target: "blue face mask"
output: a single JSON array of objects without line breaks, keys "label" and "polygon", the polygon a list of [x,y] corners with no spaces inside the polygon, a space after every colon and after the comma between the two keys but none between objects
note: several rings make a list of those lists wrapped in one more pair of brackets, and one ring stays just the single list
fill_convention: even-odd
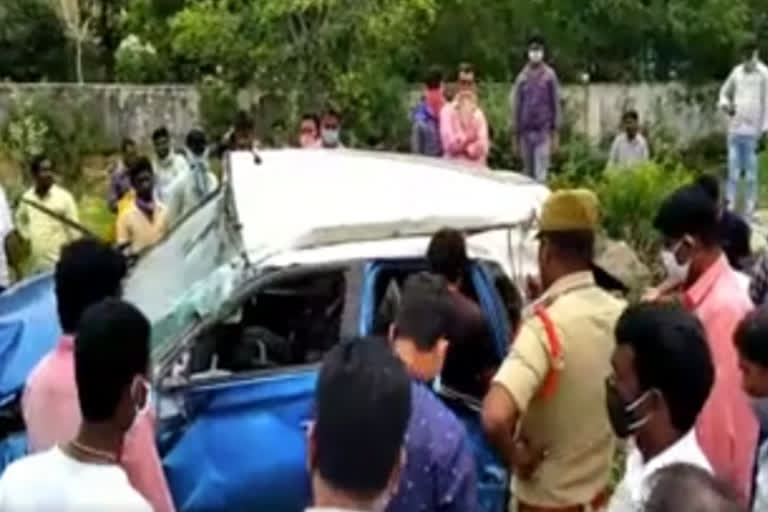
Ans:
[{"label": "blue face mask", "polygon": [[326,146],[335,146],[339,144],[340,137],[340,133],[338,129],[325,129],[325,127],[322,131],[322,137],[323,141]]}]

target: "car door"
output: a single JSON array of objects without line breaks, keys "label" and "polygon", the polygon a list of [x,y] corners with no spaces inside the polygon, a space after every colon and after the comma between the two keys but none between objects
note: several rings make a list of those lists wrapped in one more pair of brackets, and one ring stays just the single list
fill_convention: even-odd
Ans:
[{"label": "car door", "polygon": [[[478,511],[487,512],[500,512],[505,511],[509,493],[509,480],[506,470],[485,437],[480,416],[481,404],[479,400],[452,392],[444,388],[437,391],[440,397],[464,424],[474,452],[478,477]],[[383,276],[407,274],[426,270],[426,263],[422,258],[411,260],[385,260],[369,262],[365,267],[362,282],[360,302],[360,334],[364,336],[374,333],[376,327],[377,302]],[[468,272],[477,300],[489,320],[493,337],[500,359],[506,355],[508,334],[508,324],[503,307],[488,275],[479,263],[471,262]]]},{"label": "car door", "polygon": [[[295,365],[263,370],[228,373],[213,365],[207,372],[183,376],[173,375],[185,353],[184,347],[191,347],[211,325],[228,321],[237,310],[243,319],[248,313],[245,304],[249,297],[261,296],[263,290],[273,289],[285,283],[340,269],[334,266],[291,269],[269,272],[234,293],[229,306],[209,320],[199,322],[174,344],[179,347],[163,365],[159,394],[159,446],[166,475],[178,510],[188,512],[275,510],[287,512],[300,512],[309,504],[310,485],[306,467],[306,432],[313,414],[314,391],[320,363]],[[355,270],[344,267],[344,302],[339,320],[341,324],[335,340],[345,337],[344,332],[355,334],[358,301],[352,299],[360,290]]]}]

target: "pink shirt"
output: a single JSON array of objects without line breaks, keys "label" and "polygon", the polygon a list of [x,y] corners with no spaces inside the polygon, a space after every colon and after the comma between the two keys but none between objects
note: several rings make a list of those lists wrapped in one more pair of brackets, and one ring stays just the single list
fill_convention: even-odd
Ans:
[{"label": "pink shirt", "polygon": [[698,419],[696,430],[700,444],[718,476],[729,482],[741,495],[745,504],[749,498],[752,482],[753,463],[757,447],[758,425],[748,398],[742,389],[737,353],[733,341],[733,334],[738,324],[753,307],[751,300],[741,284],[738,277],[724,255],[703,274],[693,286],[686,291],[684,299],[687,307],[696,314],[703,324],[707,333],[716,371],[715,383],[709,398]]},{"label": "pink shirt", "polygon": [[[63,335],[57,346],[39,362],[28,378],[22,400],[23,417],[27,428],[30,452],[45,451],[57,444],[71,440],[76,436],[81,420],[74,371],[73,337]],[[152,506],[154,512],[174,512],[174,507],[155,444],[153,415],[147,414],[139,418],[131,431],[126,434],[121,462],[134,488],[142,494]]]},{"label": "pink shirt", "polygon": [[487,165],[487,158],[490,148],[489,135],[487,123],[484,113],[478,106],[469,127],[462,126],[455,103],[451,102],[443,107],[440,118],[440,132],[445,158],[460,160],[475,165],[483,167]]}]

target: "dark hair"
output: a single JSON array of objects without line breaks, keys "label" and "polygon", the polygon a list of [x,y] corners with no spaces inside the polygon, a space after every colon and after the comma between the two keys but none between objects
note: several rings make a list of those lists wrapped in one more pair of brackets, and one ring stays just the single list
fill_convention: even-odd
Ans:
[{"label": "dark hair", "polygon": [[436,89],[440,87],[442,83],[443,79],[443,75],[441,69],[436,66],[431,66],[427,71],[425,75],[424,81],[427,89]]},{"label": "dark hair", "polygon": [[127,272],[127,264],[122,254],[103,242],[88,237],[73,242],[63,247],[54,272],[55,293],[60,324],[65,333],[74,333],[85,310],[90,306],[108,297],[114,297],[120,295],[121,283]]},{"label": "dark hair", "polygon": [[559,256],[569,261],[583,263],[591,263],[594,258],[594,253],[595,235],[593,231],[587,230],[579,230],[575,231],[551,231],[541,232],[540,237],[551,245]]},{"label": "dark hair", "polygon": [[679,238],[687,233],[697,237],[706,245],[711,246],[719,244],[719,220],[717,204],[711,198],[708,192],[700,186],[695,184],[689,184],[678,189],[664,200],[654,221],[654,228],[666,236],[672,238]]},{"label": "dark hair", "polygon": [[301,119],[302,122],[307,121],[311,121],[314,125],[317,131],[321,130],[320,129],[320,120],[318,116],[316,114],[312,113],[304,113]]},{"label": "dark hair", "polygon": [[746,315],[739,324],[734,335],[734,341],[738,351],[742,357],[755,364],[768,368],[768,310],[761,308],[757,308]]},{"label": "dark hair", "polygon": [[462,62],[458,67],[458,73],[461,74],[475,74],[475,69],[473,65],[471,63],[467,62]]},{"label": "dark hair", "polygon": [[117,407],[126,390],[132,383],[135,376],[146,374],[149,368],[150,356],[150,324],[144,315],[132,305],[117,299],[107,299],[88,308],[83,315],[81,324],[75,340],[75,372],[80,408],[83,419],[90,422],[104,422],[113,418]]},{"label": "dark hair", "polygon": [[152,165],[148,158],[144,156],[139,156],[135,161],[128,170],[128,175],[131,183],[134,183],[141,173],[146,172],[154,173]]},{"label": "dark hair", "polygon": [[676,305],[652,303],[643,303],[628,307],[618,320],[615,332],[617,345],[628,345],[634,352],[634,367],[641,390],[657,389],[666,400],[672,425],[681,433],[689,431],[694,425],[698,416],[709,396],[714,380],[714,368],[705,332],[700,322],[695,316]]},{"label": "dark hair", "polygon": [[624,112],[622,116],[622,119],[626,121],[627,120],[632,120],[637,121],[639,120],[639,116],[637,111],[633,109],[629,109]]},{"label": "dark hair", "polygon": [[170,139],[170,134],[167,128],[165,127],[160,127],[155,130],[152,135],[152,139],[155,143],[156,142],[161,139]]},{"label": "dark hair", "polygon": [[711,174],[703,174],[698,177],[695,183],[704,190],[711,199],[716,202],[719,201],[720,195],[720,186],[718,178]]},{"label": "dark hair", "polygon": [[328,107],[325,111],[323,115],[323,117],[334,117],[339,120],[343,119],[339,110],[333,107]]},{"label": "dark hair", "polygon": [[201,155],[204,153],[207,146],[207,138],[205,132],[200,129],[195,128],[191,130],[188,134],[185,142],[187,147],[196,155]]},{"label": "dark hair", "polygon": [[362,499],[373,499],[385,490],[400,456],[411,411],[410,380],[403,365],[396,357],[385,341],[375,338],[363,338],[336,345],[326,356],[318,378],[316,390],[316,422],[314,430],[317,469],[321,477],[333,487]]},{"label": "dark hair", "polygon": [[254,132],[255,128],[255,124],[253,120],[250,116],[246,111],[241,110],[236,113],[234,124],[234,131],[238,133],[249,133]]},{"label": "dark hair", "polygon": [[751,38],[745,42],[742,46],[742,53],[746,55],[747,54],[751,54],[755,52],[759,51],[760,47],[758,42],[756,38]]},{"label": "dark hair", "polygon": [[33,156],[30,162],[30,169],[32,174],[36,176],[39,173],[41,165],[46,161],[50,160],[46,154],[39,154],[34,156]]},{"label": "dark hair", "polygon": [[455,283],[463,276],[468,260],[465,238],[463,234],[457,230],[449,228],[444,228],[433,235],[428,247],[426,257],[433,272],[444,277],[450,282]]},{"label": "dark hair", "polygon": [[542,48],[546,47],[546,43],[543,37],[539,34],[535,34],[528,38],[527,45],[528,47],[536,45],[542,47]]},{"label": "dark hair", "polygon": [[452,309],[446,281],[442,277],[424,272],[409,276],[403,287],[401,302],[394,321],[395,334],[396,338],[402,337],[413,341],[417,348],[422,351],[430,351],[434,349],[438,341],[447,337],[450,330],[450,322]]},{"label": "dark hair", "polygon": [[121,145],[121,149],[124,153],[128,147],[136,147],[136,142],[132,138],[126,137],[122,139]]},{"label": "dark hair", "polygon": [[747,512],[740,502],[739,497],[729,485],[698,466],[682,463],[676,463],[663,467],[652,474],[650,482],[650,493],[645,503],[644,512],[682,512],[686,511],[707,512]]}]

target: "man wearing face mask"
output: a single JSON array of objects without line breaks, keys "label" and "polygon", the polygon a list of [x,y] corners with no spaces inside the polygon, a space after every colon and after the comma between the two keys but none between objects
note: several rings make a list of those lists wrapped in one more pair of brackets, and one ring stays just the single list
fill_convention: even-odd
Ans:
[{"label": "man wearing face mask", "polygon": [[735,208],[736,195],[742,172],[744,172],[747,185],[747,201],[745,214],[749,216],[755,212],[758,193],[759,164],[757,154],[758,145],[768,122],[768,75],[759,60],[758,46],[755,42],[745,46],[744,61],[735,68],[721,89],[719,99],[719,108],[729,116],[728,149],[728,175],[727,198],[729,207]]},{"label": "man wearing face mask", "polygon": [[326,149],[335,149],[344,148],[341,139],[341,116],[339,112],[332,108],[329,108],[323,116],[321,122],[321,135],[322,147]]},{"label": "man wearing face mask", "polygon": [[584,189],[558,191],[552,194],[543,205],[539,223],[539,267],[544,293],[527,313],[510,352],[496,376],[484,403],[482,416],[485,431],[515,478],[519,512],[577,511],[602,508],[607,500],[607,488],[614,454],[615,440],[604,405],[605,394],[604,377],[610,373],[610,359],[614,346],[613,329],[625,303],[598,287],[593,276],[594,239],[598,224],[598,201],[593,193]]},{"label": "man wearing face mask", "polygon": [[611,362],[613,371],[606,381],[606,406],[613,430],[619,438],[631,438],[624,476],[610,502],[607,512],[633,512],[639,509],[649,496],[649,480],[657,470],[674,463],[687,463],[712,471],[709,463],[698,442],[694,427],[698,416],[707,400],[714,382],[714,368],[703,327],[695,317],[677,305],[645,303],[630,307],[622,314],[616,327],[616,345]]},{"label": "man wearing face mask", "polygon": [[399,485],[401,472],[405,462],[404,447],[406,430],[411,412],[410,383],[403,364],[397,359],[384,340],[370,338],[353,340],[339,344],[326,355],[317,382],[315,396],[316,421],[309,432],[307,454],[312,486],[314,506],[307,512],[383,512]]},{"label": "man wearing face mask", "polygon": [[125,436],[149,403],[148,379],[150,360],[150,326],[148,321],[135,307],[114,298],[93,306],[84,313],[81,328],[74,342],[74,372],[82,420],[74,438],[43,452],[18,461],[7,468],[0,481],[0,511],[48,512],[52,510],[75,511],[111,510],[125,512],[152,512],[152,507],[132,486],[120,464]]},{"label": "man wearing face mask", "polygon": [[[56,345],[35,367],[28,378],[22,397],[22,412],[27,431],[30,453],[41,452],[75,438],[82,418],[75,369],[75,340],[83,314],[89,307],[106,299],[118,297],[121,292],[121,283],[127,272],[126,261],[121,254],[107,245],[93,239],[82,239],[64,247],[54,274],[55,290],[59,319],[63,333]],[[127,434],[120,454],[119,463],[125,471],[131,484],[152,506],[154,512],[172,512],[174,508],[160,461],[155,442],[154,416],[150,412],[139,416]],[[127,342],[119,338],[121,331],[116,330],[99,339],[107,352],[122,350],[114,345]],[[110,357],[106,364],[122,361],[118,356],[113,362]]]},{"label": "man wearing face mask", "polygon": [[663,250],[661,256],[670,282],[677,283],[675,298],[688,310],[696,315],[704,326],[716,369],[716,380],[711,394],[697,422],[697,433],[702,447],[718,476],[727,481],[739,492],[745,504],[750,494],[751,473],[758,433],[757,423],[746,395],[742,392],[733,335],[738,324],[753,307],[747,292],[720,246],[718,208],[702,187],[692,184],[681,187],[665,199],[654,221],[654,226],[663,236]]},{"label": "man wearing face mask", "polygon": [[205,133],[199,129],[192,129],[186,137],[186,156],[190,171],[179,176],[171,186],[169,195],[167,220],[168,226],[172,226],[197,206],[213,192],[218,186],[218,181],[216,177],[210,170],[208,158],[208,145]]},{"label": "man wearing face mask", "polygon": [[514,153],[519,153],[522,159],[525,172],[540,182],[546,182],[552,153],[557,151],[559,140],[557,131],[560,121],[560,100],[559,83],[555,71],[544,61],[545,53],[545,43],[541,37],[535,36],[528,41],[528,62],[519,75],[510,94],[510,123],[513,135],[512,145]]}]

